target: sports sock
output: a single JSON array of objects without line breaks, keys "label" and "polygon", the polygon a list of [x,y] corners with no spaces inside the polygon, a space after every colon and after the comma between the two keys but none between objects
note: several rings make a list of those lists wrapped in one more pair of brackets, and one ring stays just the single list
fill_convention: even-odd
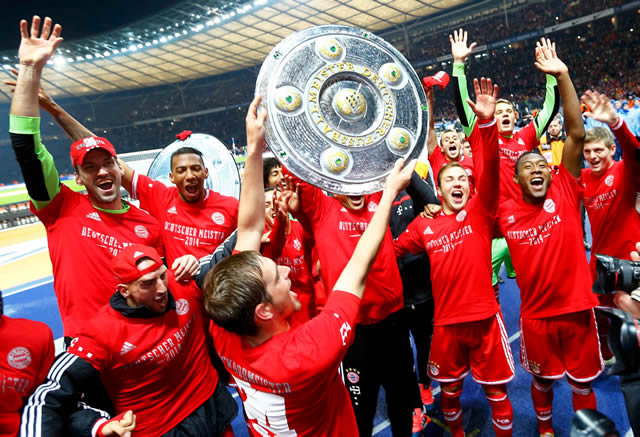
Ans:
[{"label": "sports sock", "polygon": [[572,391],[572,398],[574,411],[586,408],[596,410],[597,408],[597,403],[595,395],[589,382],[585,383],[578,382],[568,377],[568,381]]},{"label": "sports sock", "polygon": [[441,387],[441,398],[440,402],[444,418],[448,426],[453,437],[464,437],[464,431],[462,425],[462,412],[460,398],[462,391],[462,383],[455,383],[453,384],[443,384]]},{"label": "sports sock", "polygon": [[483,386],[485,391],[485,395],[491,406],[492,410],[492,422],[495,433],[497,437],[508,437],[512,436],[513,420],[513,413],[512,406],[507,395],[506,383],[501,385],[491,386]]},{"label": "sports sock", "polygon": [[546,379],[534,377],[531,387],[531,393],[536,416],[538,421],[539,431],[541,435],[545,433],[552,432],[552,420],[553,381]]}]

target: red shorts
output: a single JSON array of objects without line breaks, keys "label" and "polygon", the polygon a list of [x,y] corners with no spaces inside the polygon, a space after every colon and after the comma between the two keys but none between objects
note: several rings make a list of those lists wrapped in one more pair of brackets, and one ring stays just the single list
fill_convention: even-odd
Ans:
[{"label": "red shorts", "polygon": [[474,380],[481,384],[501,384],[511,381],[514,376],[514,362],[507,334],[501,315],[498,311],[495,316],[482,320],[434,327],[429,359],[428,372],[430,378],[441,383],[454,382],[462,379],[471,372]]},{"label": "red shorts", "polygon": [[578,312],[542,319],[521,319],[520,357],[522,366],[525,370],[533,375],[550,379],[559,379],[566,375],[577,382],[588,382],[597,378],[605,367],[601,354],[596,322],[593,310],[587,310]]}]

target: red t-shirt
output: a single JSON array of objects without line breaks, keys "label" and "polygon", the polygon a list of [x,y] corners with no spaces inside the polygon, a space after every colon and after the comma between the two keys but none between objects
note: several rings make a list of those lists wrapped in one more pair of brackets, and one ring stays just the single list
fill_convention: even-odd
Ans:
[{"label": "red t-shirt", "polygon": [[61,190],[46,207],[36,210],[31,204],[31,210],[43,223],[47,231],[49,252],[53,267],[54,287],[64,328],[64,336],[75,337],[85,321],[106,304],[116,288],[117,282],[111,270],[111,258],[125,247],[136,243],[154,247],[163,254],[162,237],[158,221],[148,214],[132,205],[128,205],[128,210],[110,211],[99,210],[92,206],[87,196],[74,192],[65,185],[61,185]]},{"label": "red t-shirt", "polygon": [[[605,172],[599,176],[593,173],[590,168],[582,170],[581,182],[584,188],[584,204],[589,216],[593,238],[592,253],[590,265],[593,278],[595,279],[595,253],[605,254],[623,259],[630,259],[630,252],[634,250],[636,242],[640,241],[640,169],[632,154],[623,161],[617,161]],[[634,151],[639,147],[637,141],[622,121],[612,128],[626,155],[626,151]]]},{"label": "red t-shirt", "polygon": [[588,309],[598,304],[595,294],[591,292],[592,281],[583,244],[581,220],[579,209],[580,205],[581,188],[576,179],[561,165],[558,174],[553,176],[545,201],[534,205],[527,204],[521,196],[500,204],[498,212],[498,225],[508,244],[514,266],[517,273],[517,281],[521,294],[521,317],[526,318],[546,318]]},{"label": "red t-shirt", "polygon": [[[309,223],[318,250],[321,276],[326,290],[332,290],[337,280],[351,257],[359,240],[373,216],[381,197],[381,192],[365,196],[365,207],[356,211],[344,207],[337,198],[325,195],[320,189],[298,179],[293,179],[300,184],[300,196],[302,203],[302,223]],[[382,321],[392,313],[403,308],[403,288],[395,257],[391,233],[388,227],[374,263],[367,277],[364,294],[360,308],[360,318],[358,323],[370,324]]]},{"label": "red t-shirt", "polygon": [[210,330],[215,340],[217,350],[225,366],[233,376],[244,405],[245,414],[251,435],[255,437],[270,436],[288,437],[293,436],[357,436],[358,432],[355,417],[348,393],[338,371],[338,366],[353,340],[359,300],[355,295],[334,290],[321,314],[298,327],[277,335],[258,346],[251,347],[239,336],[211,323]]},{"label": "red t-shirt", "polygon": [[140,206],[161,222],[167,262],[170,267],[175,259],[184,255],[191,254],[198,258],[211,254],[237,227],[238,208],[239,204],[237,198],[221,195],[211,190],[207,190],[205,199],[193,204],[181,200],[176,187],[168,187],[161,182],[152,179],[136,172],[133,177],[132,184],[132,197],[140,200]]},{"label": "red t-shirt", "polygon": [[[440,147],[436,147],[433,153],[429,155],[429,161],[433,170],[434,181],[437,187],[437,177],[441,168],[449,162]],[[456,162],[464,168],[469,178],[470,188],[471,193],[476,193],[475,184],[474,167],[472,158],[465,155],[461,152],[459,159]]]},{"label": "red t-shirt", "polygon": [[169,274],[169,288],[175,300],[175,309],[170,309],[163,314],[148,318],[127,317],[108,305],[96,314],[80,335],[72,341],[68,352],[78,356],[90,364],[100,372],[102,381],[113,403],[116,415],[132,409],[137,416],[135,435],[155,437],[164,434],[176,426],[210,397],[216,388],[218,377],[211,363],[205,343],[205,328],[203,316],[201,292],[193,282],[183,285],[176,283],[173,275]]},{"label": "red t-shirt", "polygon": [[446,215],[442,212],[434,220],[418,216],[394,242],[396,256],[402,256],[409,252],[416,254],[426,251],[429,256],[435,308],[434,317],[434,325],[439,326],[485,319],[495,315],[499,310],[492,285],[491,246],[497,197],[497,190],[489,188],[497,184],[497,130],[495,120],[485,124],[477,123],[472,134],[471,140],[474,156],[479,157],[483,164],[478,174],[478,194],[470,199],[463,209],[456,214]]},{"label": "red t-shirt", "polygon": [[20,426],[22,409],[27,399],[45,379],[54,359],[54,347],[52,331],[43,323],[25,319],[15,319],[2,315],[0,321],[0,435],[13,437],[18,435]]},{"label": "red t-shirt", "polygon": [[517,159],[524,153],[538,147],[538,140],[534,123],[535,122],[531,122],[523,128],[514,133],[511,138],[499,136],[500,172],[500,204],[512,198],[521,198],[522,196],[519,185],[513,181]]}]

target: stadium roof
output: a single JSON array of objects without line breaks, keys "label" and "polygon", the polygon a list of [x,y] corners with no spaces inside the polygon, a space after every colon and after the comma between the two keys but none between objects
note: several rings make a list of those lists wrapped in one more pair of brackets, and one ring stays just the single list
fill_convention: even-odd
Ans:
[{"label": "stadium roof", "polygon": [[[483,3],[466,0],[260,0],[253,1],[239,0],[194,0],[184,2],[125,28],[80,40],[64,41],[44,74],[44,87],[55,97],[65,97],[98,94],[159,85],[221,74],[261,64],[274,45],[293,32],[317,25],[338,24],[362,28],[375,33],[387,29],[398,29],[404,24],[471,3]],[[9,69],[17,63],[16,51],[0,53],[2,69],[9,76]],[[9,102],[10,94],[6,88],[0,90],[0,102]]]}]

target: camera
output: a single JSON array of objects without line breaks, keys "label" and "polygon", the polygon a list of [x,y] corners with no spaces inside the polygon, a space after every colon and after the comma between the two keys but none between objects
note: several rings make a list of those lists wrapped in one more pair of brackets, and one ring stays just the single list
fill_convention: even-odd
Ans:
[{"label": "camera", "polygon": [[619,433],[616,429],[614,423],[605,415],[595,410],[587,409],[582,409],[577,411],[573,419],[572,418],[570,437],[619,437]]},{"label": "camera", "polygon": [[596,269],[597,277],[592,286],[592,291],[597,294],[612,294],[619,290],[629,293],[640,286],[640,262],[618,259],[611,256],[599,254],[595,254],[596,260]]}]

